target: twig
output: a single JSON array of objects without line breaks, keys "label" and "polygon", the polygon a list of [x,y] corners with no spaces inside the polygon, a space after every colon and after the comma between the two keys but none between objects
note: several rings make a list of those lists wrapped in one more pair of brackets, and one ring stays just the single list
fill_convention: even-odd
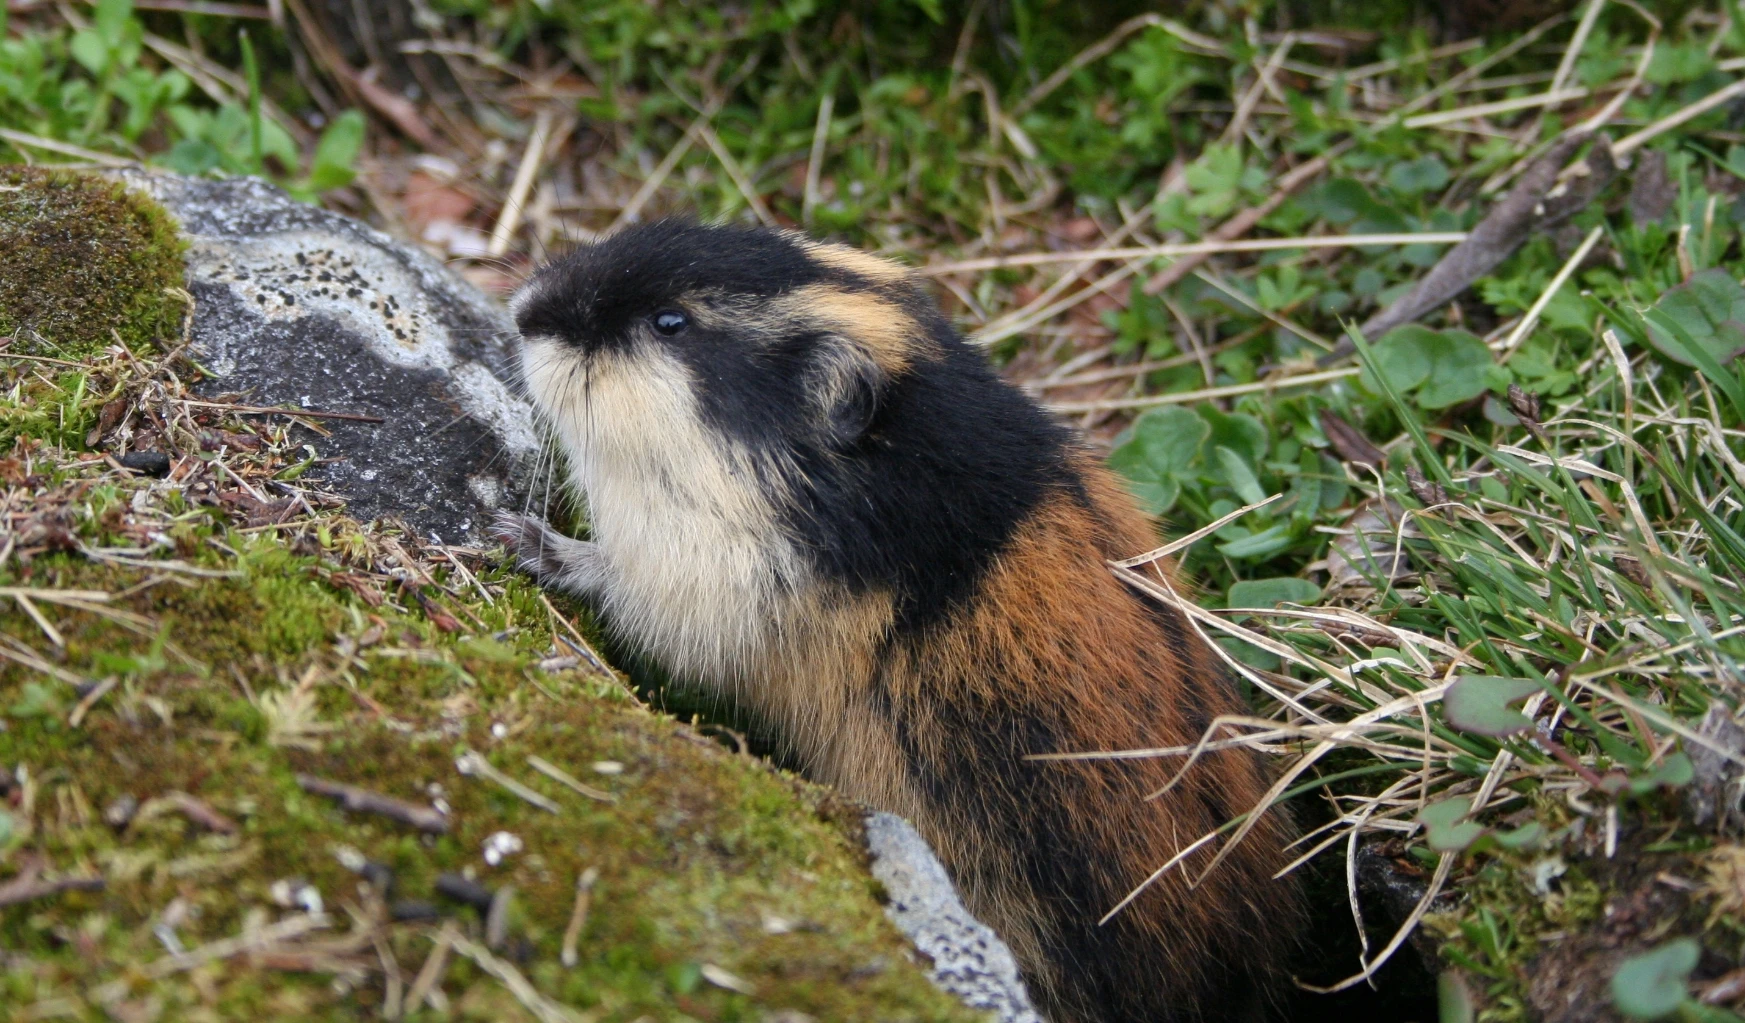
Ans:
[{"label": "twig", "polygon": [[5,641],[0,647],[0,656],[72,685],[81,686],[88,684],[89,680],[43,660],[21,644],[17,644],[8,637],[1,637]]},{"label": "twig", "polygon": [[74,145],[7,128],[0,128],[0,138],[12,143],[16,146],[40,149],[74,157],[108,167],[131,167],[134,161]]},{"label": "twig", "polygon": [[149,800],[141,806],[129,824],[130,830],[165,811],[176,811],[196,825],[214,833],[226,835],[234,834],[239,830],[236,823],[204,802],[184,792],[172,791],[162,796]]},{"label": "twig", "polygon": [[1221,136],[1221,141],[1226,144],[1234,142],[1241,138],[1263,94],[1271,85],[1273,76],[1297,41],[1296,33],[1287,32],[1268,59],[1257,71],[1255,82],[1243,95],[1237,105],[1231,119]]},{"label": "twig", "polygon": [[[1585,207],[1610,178],[1615,168],[1604,145],[1598,145],[1589,156],[1592,173],[1550,199],[1563,165],[1591,136],[1574,134],[1565,136],[1527,170],[1506,196],[1497,202],[1463,242],[1447,252],[1409,292],[1362,324],[1361,331],[1366,338],[1375,339],[1394,327],[1412,321],[1455,298],[1480,277],[1491,271],[1535,232],[1555,225]],[[1356,347],[1346,338],[1321,360],[1323,364],[1352,353]]]},{"label": "twig", "polygon": [[512,185],[487,246],[487,254],[492,257],[501,257],[507,252],[514,233],[520,222],[525,203],[543,161],[548,138],[551,134],[553,115],[550,107],[542,107],[539,111]]},{"label": "twig", "polygon": [[265,948],[331,925],[331,918],[323,913],[310,913],[292,917],[231,938],[217,940],[180,954],[157,960],[143,967],[144,974],[154,980],[189,970],[208,962],[228,959],[242,953]]},{"label": "twig", "polygon": [[269,6],[223,2],[219,0],[135,0],[133,7],[139,10],[150,10],[174,12],[243,19],[270,20],[272,16]]},{"label": "twig", "polygon": [[609,678],[615,677],[611,670],[600,656],[567,619],[556,610],[544,593],[540,591],[538,596],[553,621],[562,625],[573,641],[565,641],[586,659],[595,670]]},{"label": "twig", "polygon": [[575,900],[570,918],[562,939],[560,962],[567,968],[573,968],[579,961],[577,947],[581,933],[586,923],[591,903],[592,890],[598,879],[599,873],[597,867],[589,866],[578,875]]},{"label": "twig", "polygon": [[336,800],[346,810],[381,815],[431,834],[446,834],[451,824],[446,816],[432,807],[423,806],[354,786],[299,773],[295,777],[296,782],[304,791]]},{"label": "twig", "polygon": [[1587,96],[1590,92],[1585,88],[1572,88],[1559,91],[1542,93],[1531,96],[1502,100],[1460,108],[1409,117],[1403,121],[1404,127],[1411,129],[1435,126],[1462,120],[1474,119],[1539,107],[1552,106]]},{"label": "twig", "polygon": [[1102,39],[1084,49],[1030,90],[1010,111],[1010,116],[1016,118],[1027,112],[1058,88],[1078,70],[1114,51],[1129,37],[1147,27],[1158,27],[1199,48],[1214,53],[1222,53],[1224,48],[1221,42],[1188,29],[1179,23],[1154,13],[1147,13],[1128,19]]},{"label": "twig", "polygon": [[384,973],[384,999],[381,1012],[383,1018],[389,1020],[399,1020],[403,1013],[404,984],[398,962],[387,939],[379,928],[373,928],[369,934]]},{"label": "twig", "polygon": [[70,877],[47,881],[41,880],[37,869],[27,869],[14,878],[0,885],[0,908],[7,907],[57,895],[69,891],[102,891],[106,885],[106,880],[101,876]]},{"label": "twig", "polygon": [[536,755],[528,755],[527,760],[529,766],[571,789],[589,798],[608,803],[618,803],[618,797],[613,794],[583,783],[553,764]]},{"label": "twig", "polygon": [[1602,224],[1590,230],[1582,242],[1566,261],[1511,332],[1496,349],[1498,363],[1506,362],[1523,340],[1531,333],[1543,311],[1588,255],[1605,231]]},{"label": "twig", "polygon": [[[1222,243],[1232,242],[1258,225],[1260,221],[1276,210],[1299,189],[1329,168],[1333,161],[1354,145],[1353,140],[1347,139],[1335,145],[1323,153],[1286,173],[1275,183],[1273,192],[1266,200],[1231,217],[1214,230],[1209,237],[1213,242]],[[1176,283],[1204,262],[1211,252],[1191,254],[1155,274],[1145,283],[1143,290],[1146,295],[1155,295]]]},{"label": "twig", "polygon": [[1203,527],[1164,545],[1137,556],[1110,562],[1111,567],[1132,569],[1168,557],[1178,551],[1191,546],[1198,541],[1251,512],[1267,506],[1287,496],[1281,492],[1263,500],[1232,511]]},{"label": "twig", "polygon": [[808,160],[802,206],[802,223],[811,226],[815,208],[818,201],[822,169],[834,107],[834,92],[826,91],[821,97]]},{"label": "twig", "polygon": [[406,998],[404,1012],[407,1016],[415,1014],[433,991],[437,989],[446,970],[449,954],[458,931],[453,920],[446,922],[436,937],[434,946],[415,979]]},{"label": "twig", "polygon": [[455,951],[471,960],[483,971],[501,982],[520,1003],[542,1023],[586,1023],[585,1018],[566,1007],[547,999],[511,964],[495,956],[486,948],[455,932],[450,941]]},{"label": "twig", "polygon": [[1745,93],[1745,79],[1741,79],[1613,143],[1612,149],[1615,156],[1623,157],[1650,140],[1687,122]]},{"label": "twig", "polygon": [[1315,993],[1328,994],[1344,990],[1368,980],[1381,966],[1385,964],[1412,933],[1442,889],[1457,857],[1456,853],[1443,853],[1424,893],[1412,911],[1388,943],[1375,958],[1366,962],[1362,971],[1331,986],[1323,987],[1301,984],[1304,989]]},{"label": "twig", "polygon": [[218,409],[244,414],[280,414],[289,416],[319,419],[334,419],[372,423],[382,423],[386,421],[384,417],[362,414],[295,408],[244,405],[177,398],[173,400],[182,405]]},{"label": "twig", "polygon": [[1215,239],[1206,241],[1019,254],[979,258],[919,267],[915,272],[927,277],[1036,265],[1206,255],[1245,252],[1423,244],[1450,244],[1465,241],[1467,232],[1417,232],[1349,235],[1326,235],[1255,239]]},{"label": "twig", "polygon": [[559,813],[562,809],[557,803],[495,768],[481,755],[467,748],[456,761],[456,767],[463,775],[480,777],[495,783],[535,806],[553,813]]},{"label": "twig", "polygon": [[1606,0],[1590,0],[1579,23],[1568,44],[1550,83],[1547,91],[1554,93],[1560,90],[1573,71],[1580,53],[1597,21],[1598,16],[1605,4]]},{"label": "twig", "polygon": [[69,726],[75,728],[80,727],[84,718],[91,708],[119,684],[119,676],[112,675],[103,679],[88,693],[80,701],[68,717]]},{"label": "twig", "polygon": [[777,221],[757,191],[754,183],[745,172],[742,166],[727,148],[711,125],[703,124],[700,135],[719,162],[731,181],[762,224],[768,227],[779,226]]},{"label": "twig", "polygon": [[1360,371],[1356,366],[1340,369],[1287,376],[1243,384],[1206,388],[1193,391],[1077,402],[1058,402],[1047,405],[1051,410],[1061,413],[1072,413],[1143,408],[1171,404],[1182,404],[1260,392],[1271,392],[1283,388],[1319,384],[1354,375]]}]

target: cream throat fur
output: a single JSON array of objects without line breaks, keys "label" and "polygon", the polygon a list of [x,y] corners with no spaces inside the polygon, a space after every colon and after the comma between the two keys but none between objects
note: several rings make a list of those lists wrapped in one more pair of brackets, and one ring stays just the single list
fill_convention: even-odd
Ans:
[{"label": "cream throat fur", "polygon": [[568,457],[572,483],[584,498],[601,574],[580,588],[599,598],[608,617],[640,645],[661,652],[670,669],[705,683],[735,685],[765,662],[781,641],[777,624],[789,618],[787,606],[807,588],[807,573],[780,524],[775,507],[755,482],[760,475],[751,455],[707,430],[699,419],[686,369],[657,350],[594,353],[578,371],[576,359],[556,350],[562,342],[534,336],[523,345],[523,372],[532,399],[556,432]]}]

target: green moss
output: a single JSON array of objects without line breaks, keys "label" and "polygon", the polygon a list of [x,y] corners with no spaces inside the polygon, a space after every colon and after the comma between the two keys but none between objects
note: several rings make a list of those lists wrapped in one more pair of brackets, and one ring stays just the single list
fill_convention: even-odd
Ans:
[{"label": "green moss", "polygon": [[0,166],[0,331],[55,358],[77,359],[112,343],[116,335],[134,349],[177,334],[184,303],[165,290],[184,286],[183,244],[170,215],[152,200],[119,184],[95,176],[45,168]]},{"label": "green moss", "polygon": [[[0,943],[14,958],[1,1001],[20,1006],[67,1003],[97,1013],[103,991],[163,1004],[167,1018],[374,1019],[385,995],[377,951],[328,956],[329,970],[283,970],[242,959],[150,981],[139,970],[164,955],[152,927],[175,899],[192,912],[176,933],[190,948],[287,914],[269,899],[275,880],[304,877],[321,892],[341,934],[370,903],[334,851],[348,846],[395,871],[393,898],[431,900],[438,873],[473,870],[484,885],[517,887],[518,925],[504,955],[543,993],[601,1021],[759,1020],[787,1008],[824,1020],[956,1021],[978,1018],[927,984],[883,912],[856,836],[858,813],[828,791],[731,752],[635,702],[619,679],[535,667],[554,642],[549,617],[524,579],[492,571],[481,578],[498,596],[465,605],[485,628],[454,636],[438,630],[412,601],[374,606],[317,578],[317,561],[264,536],[221,532],[235,559],[205,543],[195,565],[236,575],[139,588],[140,572],[52,554],[0,571],[0,583],[128,593],[105,614],[49,607],[65,646],[56,663],[78,677],[118,679],[77,728],[67,722],[78,693],[12,662],[0,662],[0,763],[25,767],[32,811],[14,810],[18,839],[0,855],[0,876],[34,856],[61,874],[104,874],[108,887],[0,910]],[[427,838],[383,817],[350,813],[297,787],[299,771],[423,802],[437,785],[450,808],[451,833]],[[460,959],[445,977],[446,1014],[425,1010],[413,1019],[530,1019],[500,982]],[[144,802],[179,790],[240,822],[235,836],[207,835],[173,812],[117,832],[102,823],[101,810],[126,795]],[[559,805],[552,814],[455,767],[456,756],[468,747]],[[600,877],[575,968],[558,962],[578,875],[591,866]],[[388,927],[383,938],[409,980],[432,950],[437,924]],[[49,645],[39,626],[10,603],[0,608],[0,634],[40,651]],[[587,799],[529,768],[535,755],[616,796],[613,804]],[[527,848],[496,868],[481,860],[482,843],[499,830],[517,835]],[[722,968],[750,984],[750,995],[710,984],[702,967]],[[477,939],[482,927],[473,911],[445,904],[445,915]],[[300,683],[316,697],[301,713],[284,709]],[[361,970],[352,982],[334,984],[338,963]],[[598,760],[622,764],[621,774],[594,773]],[[49,706],[26,706],[31,685]],[[460,589],[436,594],[455,607]]]}]

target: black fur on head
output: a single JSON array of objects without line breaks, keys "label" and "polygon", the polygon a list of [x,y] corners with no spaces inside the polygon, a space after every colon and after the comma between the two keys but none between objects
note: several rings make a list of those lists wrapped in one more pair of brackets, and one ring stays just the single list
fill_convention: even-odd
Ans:
[{"label": "black fur on head", "polygon": [[522,334],[560,339],[583,359],[618,350],[631,357],[617,371],[631,369],[638,345],[658,345],[685,367],[704,424],[781,470],[787,527],[822,574],[858,590],[876,587],[893,595],[901,628],[931,625],[969,594],[1016,527],[1053,491],[1081,497],[1067,432],[1027,398],[998,378],[901,267],[839,246],[819,244],[788,232],[665,221],[631,228],[555,261],[537,273],[514,303]]}]

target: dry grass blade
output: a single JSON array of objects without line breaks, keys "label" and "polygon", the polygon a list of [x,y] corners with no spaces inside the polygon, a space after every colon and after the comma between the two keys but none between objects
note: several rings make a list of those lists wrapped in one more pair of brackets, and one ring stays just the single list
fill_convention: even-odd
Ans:
[{"label": "dry grass blade", "polygon": [[1506,362],[1537,324],[1545,308],[1584,261],[1604,234],[1604,226],[1596,226],[1588,232],[1581,244],[1574,250],[1557,273],[1510,333],[1496,348],[1498,362]]},{"label": "dry grass blade", "polygon": [[471,960],[480,970],[499,981],[529,1013],[542,1023],[589,1023],[597,1016],[577,1012],[547,998],[512,964],[497,957],[486,948],[457,933],[452,933],[448,942],[455,952]]},{"label": "dry grass blade", "polygon": [[1076,402],[1065,401],[1049,403],[1048,407],[1056,412],[1071,413],[1150,408],[1172,404],[1187,404],[1257,393],[1270,393],[1281,389],[1322,384],[1356,375],[1360,369],[1353,367],[1309,373],[1286,374],[1253,383],[1228,385],[1191,391]]}]

